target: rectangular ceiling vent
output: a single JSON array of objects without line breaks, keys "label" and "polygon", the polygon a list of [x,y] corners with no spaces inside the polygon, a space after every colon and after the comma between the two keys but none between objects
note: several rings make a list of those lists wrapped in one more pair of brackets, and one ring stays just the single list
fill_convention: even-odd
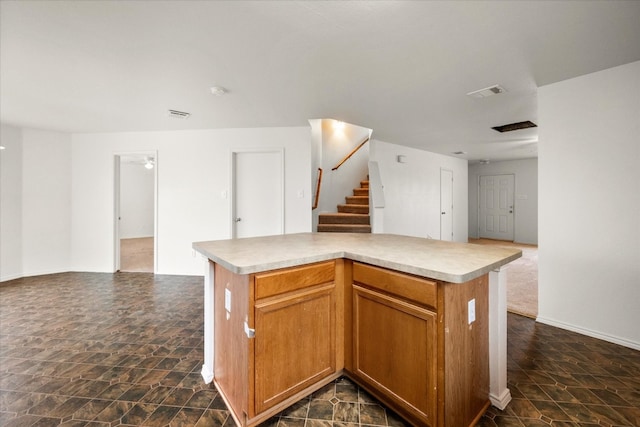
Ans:
[{"label": "rectangular ceiling vent", "polygon": [[499,85],[494,85],[489,87],[475,91],[467,93],[467,97],[468,96],[475,98],[483,98],[499,94],[506,92],[506,89],[505,89]]},{"label": "rectangular ceiling vent", "polygon": [[523,129],[535,127],[537,127],[538,126],[534,123],[530,121],[522,121],[524,122],[520,122],[508,124],[500,126],[493,127],[491,128],[501,133],[508,132]]},{"label": "rectangular ceiling vent", "polygon": [[170,117],[178,118],[181,119],[185,119],[189,118],[191,114],[190,113],[174,110],[168,110],[168,113]]}]

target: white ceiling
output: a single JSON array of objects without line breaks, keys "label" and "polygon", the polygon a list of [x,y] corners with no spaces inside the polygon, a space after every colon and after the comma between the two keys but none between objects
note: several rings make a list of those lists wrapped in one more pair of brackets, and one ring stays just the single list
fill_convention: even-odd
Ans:
[{"label": "white ceiling", "polygon": [[[333,118],[373,129],[373,138],[445,154],[460,150],[468,152],[461,157],[471,160],[486,158],[494,160],[535,157],[537,153],[537,128],[501,134],[489,129],[493,126],[527,120],[537,121],[537,87],[562,80],[640,60],[640,1],[609,1],[472,1],[468,2],[340,1],[2,1],[0,5],[0,120],[11,125],[75,132],[141,131],[241,127],[306,126],[311,118]],[[465,93],[496,84],[502,85],[509,92],[485,99],[472,99]],[[168,117],[168,108],[192,113],[187,121]],[[218,98],[210,93],[210,86],[224,86],[229,93]]]}]

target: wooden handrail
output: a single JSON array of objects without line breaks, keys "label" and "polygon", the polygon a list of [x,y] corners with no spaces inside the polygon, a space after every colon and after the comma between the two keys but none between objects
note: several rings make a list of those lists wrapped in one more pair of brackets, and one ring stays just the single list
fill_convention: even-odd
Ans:
[{"label": "wooden handrail", "polygon": [[323,172],[323,168],[318,168],[318,176],[316,190],[314,203],[312,209],[313,210],[317,208],[318,206],[320,192],[321,188],[321,184]]},{"label": "wooden handrail", "polygon": [[335,171],[363,146],[366,142],[368,142],[370,138],[368,136],[367,139],[366,137],[362,143],[361,143],[353,150],[339,162],[336,166],[332,168],[332,171]]}]

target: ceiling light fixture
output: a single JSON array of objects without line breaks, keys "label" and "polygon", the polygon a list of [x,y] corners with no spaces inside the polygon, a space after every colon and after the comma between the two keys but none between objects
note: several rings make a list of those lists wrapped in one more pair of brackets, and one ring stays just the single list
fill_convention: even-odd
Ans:
[{"label": "ceiling light fixture", "polygon": [[493,86],[467,93],[466,95],[475,98],[483,98],[507,92],[504,88],[499,85],[493,85]]},{"label": "ceiling light fixture", "polygon": [[144,167],[149,170],[153,169],[154,165],[154,159],[151,157],[149,157],[145,159]]},{"label": "ceiling light fixture", "polygon": [[219,86],[215,86],[210,88],[212,94],[216,96],[221,96],[227,93],[227,90],[223,87]]},{"label": "ceiling light fixture", "polygon": [[0,146],[0,150],[4,150],[7,148],[4,146]]}]

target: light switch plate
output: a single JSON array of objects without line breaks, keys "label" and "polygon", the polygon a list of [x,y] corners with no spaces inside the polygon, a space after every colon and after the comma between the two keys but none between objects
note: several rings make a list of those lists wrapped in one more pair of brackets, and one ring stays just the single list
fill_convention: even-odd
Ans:
[{"label": "light switch plate", "polygon": [[472,299],[468,301],[468,323],[469,325],[473,323],[476,319],[475,304],[475,299]]}]

